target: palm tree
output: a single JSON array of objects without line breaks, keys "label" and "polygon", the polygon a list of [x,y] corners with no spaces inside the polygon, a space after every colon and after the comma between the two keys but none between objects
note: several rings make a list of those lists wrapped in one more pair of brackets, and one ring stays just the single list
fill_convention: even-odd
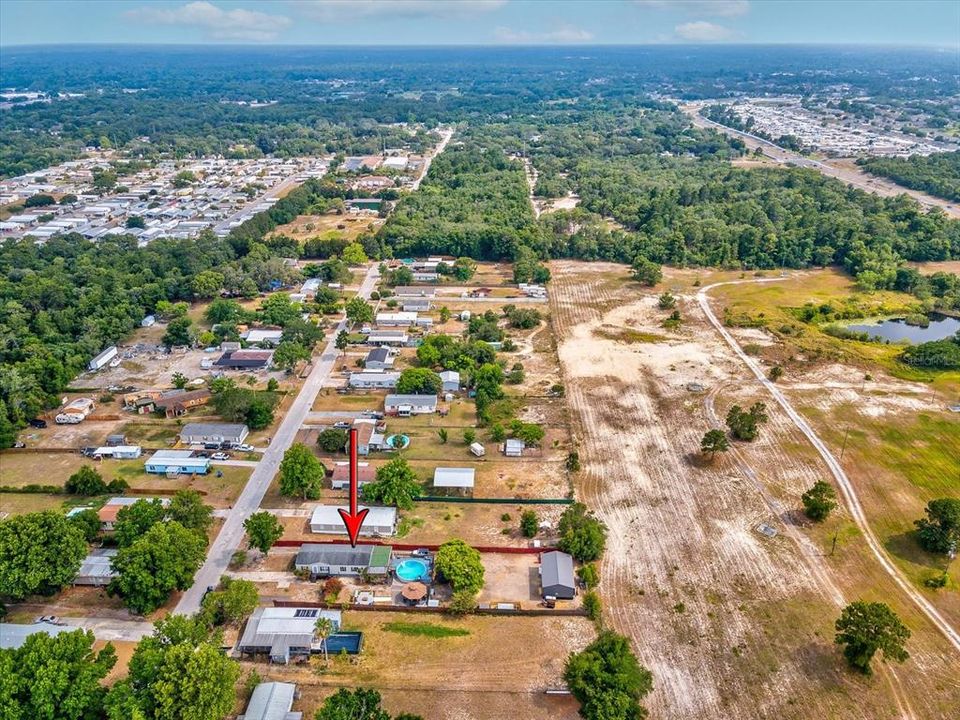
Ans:
[{"label": "palm tree", "polygon": [[334,626],[331,619],[324,617],[319,617],[316,621],[314,627],[314,634],[321,642],[325,659],[325,665],[329,666],[329,659],[327,645],[327,639],[333,634]]}]

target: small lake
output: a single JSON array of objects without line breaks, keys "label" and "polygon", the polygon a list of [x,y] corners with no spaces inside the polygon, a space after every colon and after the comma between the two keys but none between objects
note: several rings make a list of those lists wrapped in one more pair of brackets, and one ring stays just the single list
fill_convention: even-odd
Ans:
[{"label": "small lake", "polygon": [[851,331],[868,333],[871,337],[889,341],[893,343],[904,341],[908,341],[915,344],[949,338],[960,330],[960,319],[939,314],[930,314],[930,324],[926,328],[907,324],[903,318],[886,319],[873,324],[862,324],[846,326]]}]

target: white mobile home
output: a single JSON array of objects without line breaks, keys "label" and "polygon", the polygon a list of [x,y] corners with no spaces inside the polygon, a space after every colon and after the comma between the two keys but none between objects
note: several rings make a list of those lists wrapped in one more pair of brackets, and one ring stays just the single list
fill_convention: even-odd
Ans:
[{"label": "white mobile home", "polygon": [[89,371],[96,371],[104,367],[117,357],[118,351],[116,346],[110,346],[96,356],[89,362],[88,367]]},{"label": "white mobile home", "polygon": [[[393,507],[370,507],[359,532],[360,536],[370,536],[381,535],[386,536],[395,534],[397,523],[397,510]],[[347,531],[342,517],[339,513],[339,509],[348,510],[347,506],[320,505],[315,508],[311,517],[310,524],[311,532],[329,534],[346,535]]]}]

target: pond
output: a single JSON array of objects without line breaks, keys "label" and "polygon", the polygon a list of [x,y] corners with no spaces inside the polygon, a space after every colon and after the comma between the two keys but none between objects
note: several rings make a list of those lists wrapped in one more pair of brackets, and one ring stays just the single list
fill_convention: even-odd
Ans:
[{"label": "pond", "polygon": [[873,324],[850,325],[846,328],[852,331],[868,333],[872,338],[894,342],[908,341],[915,344],[949,338],[960,330],[960,319],[940,314],[932,314],[928,317],[930,321],[928,327],[921,327],[914,325],[908,325],[904,318],[895,318],[883,320]]}]

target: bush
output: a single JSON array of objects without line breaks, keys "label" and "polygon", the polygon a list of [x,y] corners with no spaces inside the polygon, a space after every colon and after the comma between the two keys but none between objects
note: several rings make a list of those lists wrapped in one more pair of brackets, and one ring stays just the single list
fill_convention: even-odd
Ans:
[{"label": "bush", "polygon": [[577,575],[587,588],[588,589],[594,589],[599,583],[600,577],[596,565],[592,563],[581,565],[577,570]]},{"label": "bush", "polygon": [[558,531],[560,538],[558,545],[559,549],[569,554],[581,562],[590,562],[598,559],[602,554],[604,549],[607,530],[605,525],[591,513],[587,511],[586,506],[581,503],[574,503],[567,508],[562,515],[558,525]]},{"label": "bush", "polygon": [[520,529],[523,536],[529,538],[535,537],[539,529],[539,520],[535,511],[531,510],[526,510],[521,514]]},{"label": "bush", "polygon": [[583,608],[586,612],[588,617],[595,622],[599,622],[602,615],[602,604],[599,596],[595,591],[591,590],[584,594],[583,599]]}]

